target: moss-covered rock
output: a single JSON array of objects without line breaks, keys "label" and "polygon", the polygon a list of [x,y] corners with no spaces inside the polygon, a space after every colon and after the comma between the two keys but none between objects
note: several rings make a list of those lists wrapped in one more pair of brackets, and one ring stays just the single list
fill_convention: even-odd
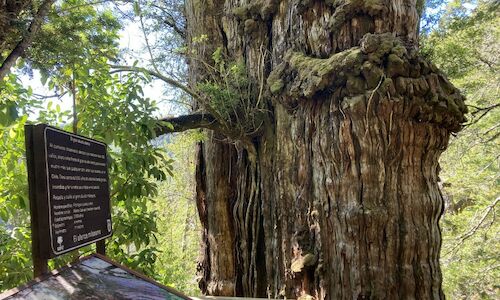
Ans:
[{"label": "moss-covered rock", "polygon": [[397,47],[400,42],[393,35],[389,33],[379,34],[375,34],[367,33],[361,40],[361,50],[367,54],[371,53],[375,53],[382,56],[390,52],[394,47],[396,42]]},{"label": "moss-covered rock", "polygon": [[358,75],[361,71],[361,65],[364,59],[360,49],[355,48],[335,54],[329,58],[325,59],[308,57],[301,53],[292,53],[289,57],[289,66],[298,74],[296,80],[297,81],[296,90],[304,96],[309,97],[331,85],[340,85],[345,83],[348,75]]},{"label": "moss-covered rock", "polygon": [[396,55],[401,58],[405,57],[406,56],[408,52],[406,48],[401,44],[397,43],[391,50],[391,54],[392,53]]},{"label": "moss-covered rock", "polygon": [[269,75],[266,82],[270,90],[273,95],[278,95],[282,91],[285,86],[285,82],[283,81],[282,76],[284,76],[284,72],[287,65],[285,63],[281,64],[269,74]]}]

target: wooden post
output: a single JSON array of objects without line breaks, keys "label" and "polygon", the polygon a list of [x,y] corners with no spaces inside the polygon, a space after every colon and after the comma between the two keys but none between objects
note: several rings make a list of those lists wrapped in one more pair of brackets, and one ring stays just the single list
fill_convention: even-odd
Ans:
[{"label": "wooden post", "polygon": [[36,193],[36,184],[34,173],[33,139],[33,125],[25,125],[25,135],[26,157],[28,172],[29,190],[30,210],[30,214],[32,250],[32,256],[34,272],[34,278],[48,273],[48,259],[41,257],[39,238],[38,215]]},{"label": "wooden post", "polygon": [[96,242],[96,251],[97,253],[102,255],[105,256],[106,254],[105,239],[104,239]]}]

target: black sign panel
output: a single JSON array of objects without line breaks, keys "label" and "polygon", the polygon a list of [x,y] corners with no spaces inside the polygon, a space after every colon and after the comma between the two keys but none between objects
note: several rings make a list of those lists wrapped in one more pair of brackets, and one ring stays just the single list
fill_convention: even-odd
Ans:
[{"label": "black sign panel", "polygon": [[35,198],[32,202],[36,207],[39,240],[41,256],[47,258],[51,258],[108,237],[112,235],[109,183],[107,165],[107,147],[104,143],[41,124],[32,127],[31,139],[33,143],[31,151],[34,180],[29,182],[35,184],[34,193]]}]

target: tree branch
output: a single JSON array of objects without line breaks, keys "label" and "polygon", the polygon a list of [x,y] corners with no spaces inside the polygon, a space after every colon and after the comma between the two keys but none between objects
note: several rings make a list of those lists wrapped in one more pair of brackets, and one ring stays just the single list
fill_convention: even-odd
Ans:
[{"label": "tree branch", "polygon": [[161,80],[170,85],[174,87],[178,88],[182,90],[194,98],[200,101],[200,96],[195,92],[188,87],[178,81],[171,78],[165,76],[155,71],[151,70],[141,67],[130,66],[114,65],[110,65],[111,68],[115,70],[110,73],[123,72],[141,72],[146,73]]},{"label": "tree branch", "polygon": [[146,73],[161,80],[170,85],[178,88],[182,90],[191,96],[201,104],[202,104],[204,108],[210,115],[214,119],[218,120],[219,128],[225,127],[228,128],[227,124],[225,124],[224,120],[219,114],[216,110],[209,105],[207,100],[185,85],[176,80],[172,79],[152,70],[147,69],[142,67],[131,66],[113,65],[109,65],[114,70],[109,73],[123,72],[141,72]]},{"label": "tree branch", "polygon": [[29,27],[27,32],[18,43],[11,52],[2,63],[0,67],[0,80],[4,78],[10,71],[10,70],[17,60],[18,58],[22,56],[28,47],[30,47],[37,33],[41,27],[44,18],[48,13],[52,4],[56,1],[54,0],[44,0],[40,6],[34,18]]},{"label": "tree branch", "polygon": [[164,24],[168,26],[178,34],[182,39],[186,39],[186,35],[185,30],[180,28],[177,24],[173,19],[165,19],[163,20]]},{"label": "tree branch", "polygon": [[482,55],[477,55],[478,60],[485,64],[491,71],[496,71],[495,64],[492,62],[482,57],[480,56]]},{"label": "tree branch", "polygon": [[57,94],[57,93],[53,95],[44,95],[35,93],[34,92],[33,97],[40,100],[52,98],[56,98],[60,99],[61,98],[68,93],[66,91],[61,94]]},{"label": "tree branch", "polygon": [[181,25],[178,25],[174,16],[168,11],[172,9],[173,8],[163,7],[152,2],[150,5],[160,10],[165,16],[163,19],[164,24],[168,26],[178,34],[181,38],[185,40],[186,38],[186,33],[185,26]]},{"label": "tree branch", "polygon": [[162,122],[168,122],[173,126],[168,126],[165,124],[159,124],[155,131],[157,136],[169,133],[177,132],[181,132],[193,129],[197,129],[202,128],[216,130],[221,130],[221,126],[215,119],[212,115],[204,113],[194,113],[196,114],[185,115],[177,117],[167,118],[160,120]]},{"label": "tree branch", "polygon": [[484,117],[492,110],[500,107],[500,103],[485,107],[479,107],[472,105],[466,105],[475,109],[477,109],[473,112],[471,112],[471,114],[473,117],[478,114],[481,113],[481,114],[479,117],[475,118],[468,123],[464,125],[466,127],[471,125],[477,123]]},{"label": "tree branch", "polygon": [[500,106],[498,103],[493,105],[485,107],[480,107],[473,105],[468,104],[467,106],[476,109],[472,114],[476,114],[482,111],[489,111]]},{"label": "tree branch", "polygon": [[465,233],[458,238],[459,240],[456,245],[449,250],[448,252],[444,254],[445,257],[449,255],[451,253],[455,252],[456,249],[465,242],[465,240],[469,238],[474,235],[483,224],[486,219],[491,212],[493,211],[500,200],[500,197],[497,197],[484,211],[484,212],[478,223],[471,228]]},{"label": "tree branch", "polygon": [[[240,135],[238,131],[233,131],[217,121],[211,114],[203,113],[194,113],[196,114],[187,115],[159,120],[159,124],[155,130],[156,135],[158,136],[169,133],[186,131],[187,130],[203,128],[213,130],[224,135],[229,138],[232,138],[234,142],[238,143],[244,147],[250,155],[256,155],[256,151],[255,146],[252,142],[250,137]],[[168,122],[171,126],[164,124],[160,124],[163,122]]]},{"label": "tree branch", "polygon": [[[144,37],[148,52],[150,56],[151,62],[152,65],[156,73],[159,73],[159,71],[155,62],[155,60],[150,46],[148,37],[144,24],[142,12],[140,8],[139,9],[139,18],[142,32],[143,32]],[[137,3],[138,7],[140,5],[138,1]]]}]

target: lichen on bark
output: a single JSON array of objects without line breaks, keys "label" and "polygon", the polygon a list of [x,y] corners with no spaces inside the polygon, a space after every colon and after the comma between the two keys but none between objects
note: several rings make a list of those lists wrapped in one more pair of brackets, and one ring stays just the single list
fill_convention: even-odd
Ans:
[{"label": "lichen on bark", "polygon": [[334,31],[339,30],[342,25],[347,21],[352,19],[356,14],[365,14],[370,16],[374,16],[378,15],[387,10],[384,0],[331,0],[326,2],[335,8],[335,12],[331,17],[329,22],[330,30]]},{"label": "lichen on bark", "polygon": [[237,7],[232,10],[232,13],[237,17],[242,20],[252,19],[251,18],[264,20],[265,21],[269,19],[272,14],[276,11],[278,2],[277,0],[253,0],[248,3]]},{"label": "lichen on bark", "polygon": [[284,91],[288,98],[294,101],[298,98],[310,99],[318,93],[342,89],[343,101],[350,101],[350,105],[361,102],[352,100],[359,100],[361,95],[370,96],[374,91],[380,96],[387,96],[398,99],[407,99],[415,112],[413,118],[419,122],[430,122],[437,123],[453,131],[458,131],[465,120],[466,107],[464,102],[464,98],[460,93],[433,64],[428,62],[416,53],[408,53],[401,40],[390,34],[366,34],[361,41],[361,45],[335,54],[325,59],[309,57],[301,53],[290,52],[285,55],[284,62],[271,72],[268,81],[271,93],[276,95]]}]

